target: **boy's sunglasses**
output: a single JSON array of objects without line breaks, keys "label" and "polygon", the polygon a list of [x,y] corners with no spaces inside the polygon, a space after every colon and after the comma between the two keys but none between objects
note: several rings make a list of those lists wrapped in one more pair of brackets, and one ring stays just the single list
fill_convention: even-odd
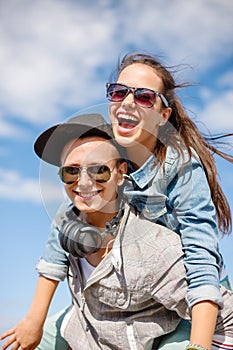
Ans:
[{"label": "boy's sunglasses", "polygon": [[111,171],[107,165],[92,165],[87,167],[71,166],[64,166],[60,168],[58,174],[62,182],[66,184],[72,184],[80,179],[80,176],[83,169],[85,169],[89,177],[96,182],[100,183],[104,183],[108,181],[111,177],[111,173],[114,169],[116,165],[114,167]]},{"label": "boy's sunglasses", "polygon": [[131,91],[133,94],[135,103],[140,106],[145,108],[149,108],[153,106],[156,102],[156,98],[158,95],[161,99],[165,107],[168,107],[169,105],[167,100],[162,93],[146,88],[137,88],[129,87],[125,85],[117,83],[107,83],[106,86],[106,96],[110,101],[115,102],[122,102]]}]

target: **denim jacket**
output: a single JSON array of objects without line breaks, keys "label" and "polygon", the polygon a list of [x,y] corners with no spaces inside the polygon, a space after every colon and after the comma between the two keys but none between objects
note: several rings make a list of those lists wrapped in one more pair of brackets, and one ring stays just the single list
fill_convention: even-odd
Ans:
[{"label": "denim jacket", "polygon": [[[194,151],[190,160],[188,154],[184,149],[184,158],[180,157],[174,149],[168,148],[164,167],[157,163],[153,154],[140,169],[130,174],[124,192],[131,204],[146,218],[168,227],[180,235],[184,252],[184,261],[187,273],[188,288],[187,299],[190,306],[202,300],[203,293],[207,295],[205,300],[209,300],[208,294],[211,289],[211,294],[221,307],[222,299],[219,287],[219,281],[223,264],[221,255],[219,251],[219,237],[217,225],[215,208],[212,201],[209,187],[202,164]],[[51,234],[47,242],[44,256],[40,260],[37,266],[38,272],[47,277],[62,280],[66,277],[67,267],[67,256],[60,246],[57,238],[59,222],[64,214],[64,208],[67,209],[67,204],[61,206],[52,224]]]},{"label": "denim jacket", "polygon": [[219,236],[216,217],[216,210],[211,198],[210,190],[206,176],[202,165],[197,155],[193,149],[191,160],[186,149],[184,152],[184,157],[179,156],[174,148],[168,147],[166,156],[165,165],[160,165],[153,154],[137,171],[131,173],[128,177],[128,182],[125,187],[124,191],[129,201],[146,218],[150,220],[164,225],[179,234],[181,238],[184,254],[184,261],[187,273],[188,289],[188,293],[187,298],[190,305],[197,303],[203,290],[208,294],[208,290],[209,286],[214,287],[217,299],[221,302],[221,298],[219,290],[219,281],[223,263],[221,255],[219,251]]},{"label": "denim jacket", "polygon": [[52,222],[49,236],[46,243],[44,252],[42,256],[37,263],[36,268],[39,275],[58,281],[63,281],[67,276],[69,262],[68,264],[68,253],[61,247],[59,239],[59,230],[64,219],[66,219],[66,213],[69,208],[70,204],[66,201],[64,201],[59,208]]}]

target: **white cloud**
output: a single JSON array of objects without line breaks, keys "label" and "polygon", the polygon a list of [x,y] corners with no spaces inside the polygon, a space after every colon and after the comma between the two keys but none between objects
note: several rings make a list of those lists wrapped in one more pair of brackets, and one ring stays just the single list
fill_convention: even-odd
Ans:
[{"label": "white cloud", "polygon": [[2,117],[0,117],[0,137],[4,137],[19,138],[19,137],[26,136],[26,131],[22,128],[13,123],[13,122],[6,119],[6,120]]},{"label": "white cloud", "polygon": [[[58,202],[61,198],[58,190],[58,186],[51,181],[47,181],[46,179],[40,184],[38,179],[26,178],[18,172],[13,170],[0,169],[0,199],[5,199],[18,202],[27,202],[37,204],[35,203],[41,204],[45,199],[44,194],[46,194],[46,202],[48,205],[53,202]],[[43,191],[40,190],[43,189]]]},{"label": "white cloud", "polygon": [[233,53],[232,38],[231,34],[233,27],[232,21],[233,11],[233,3],[227,0],[198,0],[194,1],[178,0],[171,1],[167,0],[145,0],[142,7],[140,1],[131,0],[124,3],[121,9],[125,15],[119,17],[119,21],[117,30],[120,31],[120,27],[124,29],[124,34],[121,38],[124,45],[132,44],[137,47],[146,48],[150,51],[160,53],[166,56],[170,62],[182,63],[179,61],[192,64],[199,69],[205,69],[225,58],[229,57]]},{"label": "white cloud", "polygon": [[197,88],[199,97],[198,96],[198,101],[195,106],[190,106],[190,110],[194,112],[194,117],[195,121],[200,129],[205,133],[233,133],[233,120],[232,116],[233,104],[233,70],[226,70],[223,74],[219,74],[215,77],[211,77],[211,81],[207,85],[203,85]]},{"label": "white cloud", "polygon": [[[71,1],[41,0],[40,2],[23,0],[9,0],[1,4],[0,59],[1,72],[0,87],[0,107],[4,112],[5,118],[9,115],[38,124],[49,124],[65,118],[66,111],[74,111],[89,105],[105,101],[104,94],[104,84],[115,65],[119,54],[126,52],[130,48],[136,48],[164,55],[170,62],[177,63],[186,62],[198,68],[194,71],[201,73],[233,54],[232,26],[233,2],[226,0],[198,0],[194,2],[183,0],[143,0],[143,6],[140,0],[132,0],[119,2],[99,0],[86,6],[86,1]],[[7,128],[3,128],[1,134],[12,135]]]},{"label": "white cloud", "polygon": [[223,132],[233,132],[233,120],[232,116],[233,106],[233,90],[229,90],[220,92],[216,92],[209,90],[205,91],[203,96],[207,97],[203,108],[199,110],[198,115],[198,120],[204,123],[206,127],[214,133]]},{"label": "white cloud", "polygon": [[[110,41],[112,31],[106,30],[106,13],[101,14],[95,18],[95,12],[86,11],[86,6],[81,6],[72,2],[45,1],[35,2],[10,1],[2,5],[2,23],[1,46],[0,64],[4,69],[1,77],[0,88],[1,95],[0,104],[4,106],[7,113],[39,123],[48,118],[52,120],[59,119],[62,112],[61,107],[80,106],[84,105],[90,95],[98,98],[103,94],[96,88],[98,85],[95,70],[101,66],[108,49],[102,50],[106,43]],[[114,22],[114,19],[109,16],[108,20]],[[12,4],[16,5],[12,10]]]},{"label": "white cloud", "polygon": [[229,71],[225,73],[221,76],[220,77],[218,80],[218,85],[223,88],[232,88],[233,90],[233,70],[231,71]]}]

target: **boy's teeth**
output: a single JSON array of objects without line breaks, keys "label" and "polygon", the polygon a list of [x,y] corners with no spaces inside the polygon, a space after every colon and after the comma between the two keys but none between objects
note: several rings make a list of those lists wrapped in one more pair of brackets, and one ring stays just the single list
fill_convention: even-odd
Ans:
[{"label": "boy's teeth", "polygon": [[96,190],[95,192],[85,193],[80,192],[79,195],[84,198],[89,198],[97,194],[98,193]]}]

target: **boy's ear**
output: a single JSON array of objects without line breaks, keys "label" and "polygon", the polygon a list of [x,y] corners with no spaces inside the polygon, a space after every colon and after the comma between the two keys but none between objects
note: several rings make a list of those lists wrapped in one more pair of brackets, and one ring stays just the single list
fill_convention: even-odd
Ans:
[{"label": "boy's ear", "polygon": [[120,186],[124,183],[124,174],[127,174],[128,167],[127,162],[123,161],[125,162],[120,163],[120,165],[118,167],[118,174],[117,185]]}]

